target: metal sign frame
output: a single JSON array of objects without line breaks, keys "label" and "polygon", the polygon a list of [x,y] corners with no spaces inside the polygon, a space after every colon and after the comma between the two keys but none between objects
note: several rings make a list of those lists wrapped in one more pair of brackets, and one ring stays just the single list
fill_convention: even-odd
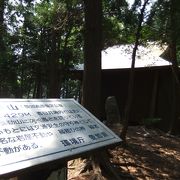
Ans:
[{"label": "metal sign frame", "polygon": [[57,160],[70,159],[78,155],[82,155],[95,150],[115,144],[120,143],[121,139],[93,115],[73,99],[0,99],[0,173],[0,177],[15,172],[22,171],[28,168],[49,163]]}]

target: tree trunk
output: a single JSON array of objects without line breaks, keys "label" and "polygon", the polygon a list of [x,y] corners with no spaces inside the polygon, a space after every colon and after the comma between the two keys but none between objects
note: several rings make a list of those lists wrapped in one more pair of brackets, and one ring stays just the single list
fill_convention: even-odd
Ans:
[{"label": "tree trunk", "polygon": [[5,4],[5,0],[1,0],[0,3],[0,53],[4,51],[5,46],[4,45],[3,39],[4,29],[4,12]]},{"label": "tree trunk", "polygon": [[59,56],[60,58],[60,33],[58,32],[54,29],[52,29],[51,32],[51,47],[50,58],[48,59],[49,63],[49,67],[48,82],[48,97],[51,98],[59,98],[60,96],[61,79],[62,75],[60,72],[61,68],[60,70]]},{"label": "tree trunk", "polygon": [[96,116],[100,118],[101,104],[101,55],[102,43],[101,45],[102,40],[101,35],[102,37],[102,26],[101,28],[102,20],[102,2],[99,0],[100,1],[94,0],[85,0],[85,33],[84,40],[85,38],[84,47],[84,65],[83,86],[83,95],[82,104],[92,113]]},{"label": "tree trunk", "polygon": [[128,95],[125,110],[125,115],[123,125],[122,131],[120,136],[124,141],[125,143],[126,139],[126,136],[128,128],[129,118],[130,120],[130,114],[132,110],[133,95],[134,89],[135,70],[135,66],[136,54],[139,43],[139,40],[141,35],[142,23],[144,19],[144,15],[146,6],[149,0],[145,0],[139,16],[139,21],[136,33],[136,37],[135,44],[133,50],[132,57],[132,61],[130,73],[129,78],[128,91]]},{"label": "tree trunk", "polygon": [[173,89],[172,92],[172,115],[169,128],[169,132],[170,134],[174,132],[172,131],[175,131],[176,123],[178,120],[178,110],[180,86],[179,73],[179,69],[177,61],[177,56],[176,47],[178,34],[176,27],[178,26],[177,15],[178,0],[171,0],[170,11],[170,20],[171,24],[170,37],[169,48],[170,46],[170,60],[172,63],[172,72],[174,79],[173,78],[172,89]]},{"label": "tree trunk", "polygon": [[4,82],[3,74],[2,69],[3,71],[2,62],[4,61],[5,57],[5,46],[3,38],[4,30],[4,12],[5,4],[5,0],[1,0],[0,3],[0,58],[1,64],[0,71],[1,69],[0,76],[0,97],[2,97],[4,93],[3,80]]}]

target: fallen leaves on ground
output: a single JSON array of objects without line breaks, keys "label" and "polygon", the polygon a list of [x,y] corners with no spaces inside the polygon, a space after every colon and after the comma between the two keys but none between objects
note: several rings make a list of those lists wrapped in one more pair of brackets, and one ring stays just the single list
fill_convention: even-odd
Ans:
[{"label": "fallen leaves on ground", "polygon": [[[148,129],[142,126],[132,126],[134,127],[129,127],[127,135],[127,147],[119,146],[112,149],[108,150],[110,155],[110,160],[112,164],[122,175],[122,179],[152,180],[176,180],[180,179],[180,138],[175,136],[170,136],[163,132],[159,130],[152,129]],[[93,172],[91,171],[84,172],[83,169],[86,164],[86,159],[76,159],[68,162],[68,180],[88,180],[93,176]],[[113,131],[117,134],[119,134],[119,125],[113,127]],[[101,180],[108,179],[105,177],[101,176]]]}]

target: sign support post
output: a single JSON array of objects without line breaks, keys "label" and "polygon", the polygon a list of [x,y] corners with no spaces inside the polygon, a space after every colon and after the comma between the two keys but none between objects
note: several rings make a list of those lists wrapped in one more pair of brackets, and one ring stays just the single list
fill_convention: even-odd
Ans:
[{"label": "sign support post", "polygon": [[55,170],[56,169],[52,170],[44,169],[33,172],[23,174],[19,176],[18,175],[18,180],[48,180],[46,179],[51,180],[67,180],[67,163],[64,163],[62,166]]}]

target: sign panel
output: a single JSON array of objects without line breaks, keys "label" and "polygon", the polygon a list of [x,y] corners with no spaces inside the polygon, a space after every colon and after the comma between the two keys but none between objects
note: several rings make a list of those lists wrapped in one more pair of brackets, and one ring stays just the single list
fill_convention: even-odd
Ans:
[{"label": "sign panel", "polygon": [[120,142],[121,139],[83,107],[74,100],[72,99],[1,99],[0,102],[0,175],[6,174],[10,172],[17,171],[25,168],[55,160],[73,156],[77,154],[81,154],[102,147]]}]

